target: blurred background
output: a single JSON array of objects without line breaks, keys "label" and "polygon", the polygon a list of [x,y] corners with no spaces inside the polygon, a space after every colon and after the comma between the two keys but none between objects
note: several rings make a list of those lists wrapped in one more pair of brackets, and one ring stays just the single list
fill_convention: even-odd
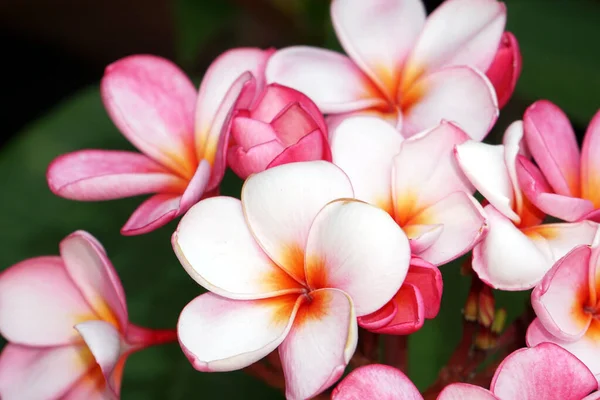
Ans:
[{"label": "blurred background", "polygon": [[[329,20],[329,0],[106,0],[102,1],[46,0],[1,0],[0,5],[0,42],[2,46],[2,109],[3,134],[0,144],[0,241],[0,270],[25,258],[58,252],[58,241],[76,229],[85,229],[101,239],[122,279],[127,294],[131,322],[150,327],[165,328],[174,327],[181,307],[202,291],[181,268],[171,250],[169,238],[175,224],[139,237],[121,237],[118,231],[140,200],[130,199],[99,203],[78,203],[54,197],[47,188],[44,173],[49,162],[59,154],[84,148],[132,149],[112,125],[100,102],[97,85],[106,65],[128,54],[154,53],[174,60],[198,82],[210,62],[223,51],[237,46],[277,47],[304,44],[340,49]],[[497,142],[508,123],[521,118],[524,108],[539,98],[550,99],[568,113],[580,137],[600,104],[600,2],[596,0],[506,0],[508,11],[507,29],[517,35],[523,56],[523,72],[514,95],[489,140]],[[282,394],[241,373],[204,374],[194,371],[175,343],[134,354],[126,364],[122,395],[124,399],[282,399]],[[460,338],[462,308],[470,279],[459,274],[459,262],[443,267],[445,289],[441,315],[409,339],[409,375],[422,390],[432,383]],[[501,293],[496,301],[508,310],[509,320],[523,312],[528,293]],[[228,174],[223,193],[238,195],[239,181]],[[425,1],[428,11],[433,10],[441,1]]]}]

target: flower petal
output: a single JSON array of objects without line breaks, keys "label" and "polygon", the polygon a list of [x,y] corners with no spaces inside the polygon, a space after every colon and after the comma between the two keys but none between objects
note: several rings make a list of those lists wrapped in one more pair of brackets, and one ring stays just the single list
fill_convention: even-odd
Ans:
[{"label": "flower petal", "polygon": [[358,336],[356,319],[352,301],[344,292],[334,289],[323,289],[310,292],[311,301],[300,307],[292,328],[280,347],[279,352],[286,382],[286,399],[297,400],[312,398],[326,389],[341,377],[347,364],[354,353],[357,343]]},{"label": "flower petal", "polygon": [[163,58],[147,55],[134,55],[120,59],[107,67],[101,83],[101,94],[108,113],[115,124],[131,143],[148,156],[184,177],[191,176],[195,168],[196,160],[193,145],[193,117],[196,100],[196,91],[193,84],[183,72],[173,63]]},{"label": "flower petal", "polygon": [[530,152],[549,183],[556,193],[567,196],[577,197],[580,192],[580,156],[575,134],[567,117],[557,106],[548,101],[542,100],[534,103],[527,109],[523,117],[525,136]]},{"label": "flower petal", "polygon": [[454,0],[442,3],[428,18],[421,34],[410,57],[409,62],[413,68],[428,69],[433,69],[447,66],[468,65],[485,72],[492,62],[500,43],[506,20],[506,7],[503,3],[493,0]]},{"label": "flower petal", "polygon": [[536,285],[552,265],[552,261],[523,233],[507,218],[489,204],[484,208],[489,229],[487,235],[473,248],[473,269],[482,280],[492,287],[504,290],[526,290]]},{"label": "flower petal", "polygon": [[346,119],[335,127],[330,133],[330,139],[333,161],[337,165],[348,175],[352,184],[356,198],[368,202],[381,208],[392,214],[393,210],[391,185],[392,181],[392,172],[393,158],[400,150],[402,136],[391,126],[379,118],[363,116],[355,116]]},{"label": "flower petal", "polygon": [[35,346],[51,346],[68,344],[79,340],[79,336],[73,328],[74,324],[86,319],[93,319],[97,317],[69,276],[60,257],[38,257],[26,260],[14,265],[1,273],[0,278],[0,331],[7,340],[14,343]]},{"label": "flower petal", "polygon": [[90,367],[89,363],[81,357],[82,346],[77,345],[40,348],[9,344],[4,347],[0,356],[0,395],[3,400],[44,399],[55,399],[62,398],[86,373]]},{"label": "flower petal", "polygon": [[600,149],[600,112],[597,112],[591,121],[584,137],[581,155],[581,183],[582,197],[593,202],[595,208],[600,208],[600,164],[597,159]]},{"label": "flower petal", "polygon": [[439,311],[443,289],[443,282],[441,273],[438,268],[424,260],[414,256],[411,260],[409,269],[404,284],[412,284],[418,289],[423,299],[425,313],[424,314],[425,318],[430,319],[435,318]]},{"label": "flower petal", "polygon": [[341,54],[328,50],[303,46],[294,46],[278,50],[269,61],[266,70],[267,83],[275,82],[295,89],[305,94],[314,101],[323,113],[339,113],[360,110],[377,106],[387,105],[381,94],[366,75],[356,66],[352,60]]},{"label": "flower petal", "polygon": [[240,200],[228,197],[214,197],[202,201],[188,211],[181,220],[172,238],[173,248],[183,266],[194,280],[212,292],[225,297],[239,299],[255,299],[302,291],[302,287],[273,262],[262,250],[253,237],[245,221]]},{"label": "flower petal", "polygon": [[408,231],[413,223],[418,226],[425,225],[437,225],[442,227],[441,233],[432,244],[415,255],[436,266],[444,264],[459,257],[472,249],[475,244],[483,237],[487,229],[486,220],[483,210],[477,201],[468,193],[458,191],[449,195],[415,215],[406,225]]},{"label": "flower petal", "polygon": [[501,39],[499,48],[496,53],[495,57],[488,69],[487,68],[486,74],[494,87],[498,98],[499,108],[503,108],[510,99],[514,91],[518,79],[521,73],[522,65],[522,59],[517,39],[511,32],[504,32]]},{"label": "flower petal", "polygon": [[373,313],[363,316],[357,318],[359,326],[370,331],[374,331],[380,328],[385,326],[394,318],[397,311],[396,303],[392,299],[381,308]]},{"label": "flower petal", "polygon": [[448,67],[424,76],[412,85],[409,91],[404,93],[402,102],[404,110],[402,132],[404,136],[408,137],[437,125],[443,120],[454,122],[460,127],[474,140],[482,140],[488,133],[494,124],[498,116],[498,105],[494,89],[488,79],[480,72],[469,67]]},{"label": "flower petal", "polygon": [[398,291],[391,301],[395,304],[396,312],[391,320],[383,326],[372,329],[368,329],[373,332],[382,334],[399,335],[405,335],[413,333],[417,331],[422,327],[425,320],[424,310],[425,310],[423,298],[417,287],[411,284],[404,283]]},{"label": "flower petal", "polygon": [[264,171],[273,160],[286,149],[276,139],[272,141],[257,145],[245,151],[240,145],[233,145],[228,150],[227,160],[230,167],[241,179],[247,179],[250,175]]},{"label": "flower petal", "polygon": [[125,224],[121,229],[121,234],[128,236],[138,235],[150,232],[158,228],[163,226],[177,217],[181,201],[181,195],[173,194],[157,194],[144,201],[133,213]]},{"label": "flower petal", "polygon": [[270,258],[299,282],[304,282],[304,251],[309,230],[317,213],[330,201],[340,198],[353,198],[353,191],[350,182],[342,170],[330,163],[322,161],[313,161],[281,165],[252,176],[247,179],[242,189],[242,204],[247,223],[258,243]]},{"label": "flower petal", "polygon": [[540,283],[532,292],[532,305],[540,321],[549,332],[560,339],[571,341],[576,340],[585,334],[591,322],[592,316],[584,312],[583,308],[586,304],[586,299],[589,295],[590,263],[591,249],[587,246],[578,246],[557,262]]},{"label": "flower petal", "polygon": [[527,197],[538,209],[547,214],[569,222],[580,220],[594,210],[594,205],[590,201],[579,198],[555,194],[537,167],[530,161],[522,156],[518,157],[516,170],[520,186]]},{"label": "flower petal", "polygon": [[473,187],[460,169],[453,154],[454,146],[468,140],[468,136],[454,124],[443,121],[438,126],[431,130],[402,142],[400,151],[393,161],[393,175],[392,179],[394,203],[394,214],[397,221],[403,224],[420,211],[436,203],[456,191],[462,191],[470,194],[474,192]]},{"label": "flower petal", "polygon": [[278,155],[268,164],[267,168],[272,168],[281,165],[294,162],[311,161],[322,160],[331,161],[331,156],[328,142],[324,134],[319,129],[307,134],[296,143],[288,147]]},{"label": "flower petal", "polygon": [[399,370],[390,366],[379,364],[373,364],[360,367],[352,371],[334,390],[332,394],[332,400],[362,400],[367,399],[390,400],[422,400],[423,398],[415,386],[406,375]]},{"label": "flower petal", "polygon": [[123,151],[93,150],[81,150],[57,157],[50,165],[47,172],[48,185],[53,193],[64,198],[83,201],[90,201],[107,200],[165,191],[172,192],[183,191],[187,183],[183,178],[174,174],[149,158],[141,154]]},{"label": "flower petal", "polygon": [[124,330],[128,323],[128,317],[124,291],[118,276],[104,249],[100,246],[95,238],[85,231],[76,231],[60,242],[60,252],[67,272],[82,294],[98,316],[105,321],[113,324],[116,328]]},{"label": "flower petal", "polygon": [[462,400],[466,399],[473,400],[501,400],[489,391],[479,386],[465,383],[452,383],[444,388],[440,393],[436,400]]},{"label": "flower petal", "polygon": [[117,396],[120,391],[121,376],[119,368],[117,368],[122,355],[122,347],[121,336],[114,326],[106,322],[97,320],[95,321],[88,321],[75,325],[75,329],[80,333],[93,356],[95,361],[99,365],[111,391]]},{"label": "flower petal", "polygon": [[551,343],[546,343],[530,348],[525,348],[517,350],[507,357],[498,367],[491,385],[491,391],[501,399],[530,400],[544,399],[549,400],[579,400],[597,388],[598,384],[592,373],[587,369],[585,365],[570,353]]},{"label": "flower petal", "polygon": [[229,371],[243,368],[259,360],[277,348],[288,334],[298,309],[305,297],[291,294],[262,300],[232,300],[210,293],[206,293],[191,301],[183,310],[180,316],[177,329],[180,345],[195,369],[206,372]]},{"label": "flower petal", "polygon": [[357,316],[368,315],[385,305],[399,289],[407,273],[410,259],[410,249],[407,237],[402,230],[386,212],[376,207],[360,201],[347,199],[330,202],[315,218],[310,230],[306,244],[306,282],[312,289],[327,288],[339,288],[349,295],[356,309]]},{"label": "flower petal", "polygon": [[464,173],[475,187],[485,198],[493,206],[501,213],[508,218],[514,221],[519,221],[519,216],[513,211],[514,197],[512,184],[504,159],[505,148],[501,145],[491,145],[474,141],[468,141],[455,147],[455,155],[459,165]]},{"label": "flower petal", "polygon": [[425,8],[422,2],[418,0],[380,0],[367,2],[360,0],[336,0],[331,3],[331,18],[338,37],[346,52],[360,67],[380,88],[390,99],[394,98],[399,83],[401,70],[405,60],[419,35],[425,22],[426,15]]}]

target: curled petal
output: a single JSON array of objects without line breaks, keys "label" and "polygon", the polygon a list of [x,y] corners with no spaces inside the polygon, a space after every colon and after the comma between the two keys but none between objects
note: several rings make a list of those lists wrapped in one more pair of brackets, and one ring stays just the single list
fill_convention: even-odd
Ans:
[{"label": "curled petal", "polygon": [[340,290],[332,289],[322,289],[310,293],[311,301],[300,307],[291,330],[279,348],[280,355],[286,382],[286,398],[292,400],[300,400],[314,397],[326,389],[341,377],[348,362],[354,353],[357,343],[358,336],[356,318],[351,298]]},{"label": "curled petal", "polygon": [[358,324],[363,328],[374,332],[378,329],[387,325],[395,316],[397,312],[396,301],[395,303],[393,299],[381,308],[373,313],[364,316],[358,317]]},{"label": "curled petal", "polygon": [[369,328],[362,326],[376,333],[396,335],[405,335],[413,333],[419,330],[423,325],[425,318],[425,308],[423,298],[417,287],[411,284],[404,283],[391,301],[395,304],[396,311],[392,319],[384,325],[376,328]]},{"label": "curled petal", "polygon": [[301,286],[275,264],[262,250],[253,237],[245,221],[240,200],[228,197],[215,197],[204,200],[193,207],[182,219],[172,238],[173,248],[181,263],[193,279],[212,292],[229,298],[246,299],[255,299],[302,291]]},{"label": "curled petal", "polygon": [[493,61],[487,70],[486,75],[490,80],[494,87],[498,98],[499,108],[503,108],[512,96],[522,69],[522,59],[517,39],[511,32],[504,32],[501,39],[500,44]]},{"label": "curled petal", "polygon": [[600,151],[600,112],[597,112],[591,121],[585,134],[581,154],[581,183],[582,197],[591,201],[596,208],[600,208],[600,162],[598,162],[597,155]]},{"label": "curled petal", "polygon": [[278,155],[268,164],[267,168],[271,168],[276,166],[294,162],[311,161],[322,160],[331,161],[331,157],[328,143],[326,137],[319,129],[307,134],[296,143],[288,147]]},{"label": "curled petal", "polygon": [[330,201],[340,198],[353,198],[353,191],[350,182],[342,170],[330,163],[322,161],[312,161],[286,164],[272,168],[248,178],[244,184],[241,195],[244,214],[250,230],[259,244],[270,258],[299,282],[304,282],[304,251],[310,227],[318,212]]},{"label": "curled petal", "polygon": [[82,150],[60,156],[51,163],[47,172],[48,185],[54,194],[65,198],[83,201],[90,201],[107,200],[159,192],[172,192],[183,191],[187,183],[184,179],[142,154],[123,151],[93,150]]},{"label": "curled petal", "polygon": [[177,330],[181,347],[194,367],[200,371],[210,372],[235,370],[243,368],[259,360],[277,348],[288,335],[299,307],[304,300],[304,296],[286,295],[268,299],[256,300],[232,300],[210,293],[206,293],[196,298],[185,307],[180,316]]},{"label": "curled petal", "polygon": [[462,400],[466,399],[473,400],[501,400],[489,391],[479,386],[465,383],[453,383],[444,388],[437,398],[437,400]]},{"label": "curled petal", "polygon": [[417,288],[423,298],[424,314],[425,318],[430,319],[435,318],[439,311],[443,288],[442,276],[439,269],[426,261],[416,257],[412,257],[408,273],[403,284],[411,284]]},{"label": "curled petal", "polygon": [[323,113],[338,113],[354,111],[379,106],[386,106],[386,102],[370,80],[348,57],[333,51],[301,46],[296,46],[282,49],[276,52],[267,65],[266,76],[269,83],[275,82],[295,89],[305,94],[314,101]]},{"label": "curled petal", "polygon": [[177,217],[181,199],[181,195],[167,194],[157,194],[144,201],[133,213],[121,230],[122,235],[130,236],[142,234],[150,232],[158,228],[163,226]]},{"label": "curled petal", "polygon": [[355,200],[344,199],[331,202],[316,216],[309,232],[306,245],[306,281],[311,288],[339,288],[349,295],[353,302],[358,316],[370,314],[385,305],[399,289],[406,275],[410,259],[410,249],[407,237],[402,230],[386,212],[374,206]]},{"label": "curled petal", "polygon": [[390,400],[422,400],[423,398],[414,384],[399,370],[390,366],[378,364],[373,364],[360,367],[354,370],[335,388],[332,394],[332,400],[362,400],[367,399]]}]

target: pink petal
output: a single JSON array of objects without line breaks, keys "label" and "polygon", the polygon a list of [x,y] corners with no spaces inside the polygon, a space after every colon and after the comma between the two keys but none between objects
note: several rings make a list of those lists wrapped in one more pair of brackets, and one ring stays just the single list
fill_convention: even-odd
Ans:
[{"label": "pink petal", "polygon": [[53,193],[59,196],[80,201],[90,201],[107,200],[158,192],[172,192],[183,191],[187,183],[183,178],[171,172],[149,158],[140,154],[122,151],[92,150],[82,150],[60,156],[51,163],[47,172],[48,185]]},{"label": "pink petal", "polygon": [[259,360],[277,348],[288,335],[299,307],[304,300],[304,296],[286,295],[268,299],[256,300],[232,300],[210,293],[206,293],[191,301],[183,310],[179,318],[177,330],[181,347],[195,369],[206,372],[229,371],[243,368]]},{"label": "pink petal", "polygon": [[150,232],[163,226],[177,217],[180,206],[181,199],[181,195],[173,194],[157,194],[144,201],[133,213],[125,224],[121,229],[121,234],[128,236],[138,235]]},{"label": "pink petal", "polygon": [[594,204],[595,208],[600,208],[600,178],[600,164],[597,160],[597,156],[600,151],[600,112],[597,112],[591,121],[584,137],[581,155],[581,183],[582,197],[589,200]]},{"label": "pink petal", "polygon": [[442,234],[444,227],[440,224],[404,224],[403,229],[409,238],[412,254],[420,254],[432,246]]},{"label": "pink petal", "polygon": [[532,305],[540,321],[551,334],[563,340],[574,341],[584,335],[590,325],[592,318],[591,314],[585,313],[583,309],[587,304],[586,298],[589,296],[590,264],[591,249],[587,246],[578,246],[557,262],[540,283],[532,292]]},{"label": "pink petal", "polygon": [[104,249],[98,245],[97,240],[88,233],[83,231],[77,231],[60,242],[60,251],[66,270],[68,274],[97,315],[105,321],[113,324],[116,328],[124,330],[128,323],[128,317],[124,291],[117,274]]},{"label": "pink petal", "polygon": [[273,160],[286,149],[276,140],[257,145],[245,151],[241,146],[234,145],[228,149],[228,163],[232,170],[242,179],[247,179],[250,175],[264,171]]},{"label": "pink petal", "polygon": [[425,309],[423,299],[417,287],[411,284],[404,283],[392,300],[396,308],[396,312],[391,320],[383,326],[369,329],[373,332],[382,334],[399,335],[405,335],[413,333],[420,329],[423,325],[425,318],[424,313]]},{"label": "pink petal", "polygon": [[358,331],[352,301],[344,292],[334,289],[323,289],[310,292],[311,301],[302,306],[299,310],[291,330],[279,348],[280,355],[286,382],[286,399],[297,400],[312,398],[326,389],[341,377],[348,362],[354,353],[357,343]]},{"label": "pink petal", "polygon": [[391,185],[393,158],[399,152],[402,138],[395,129],[384,121],[378,118],[362,116],[355,116],[346,119],[330,131],[330,139],[333,161],[337,165],[348,175],[353,186],[356,198],[378,206],[392,214],[393,210]]},{"label": "pink petal", "polygon": [[441,68],[447,66],[468,65],[485,72],[492,62],[500,43],[506,20],[506,8],[503,3],[492,0],[453,0],[442,3],[429,17],[410,57],[409,62],[413,68],[428,69]]},{"label": "pink petal", "polygon": [[332,394],[332,400],[363,400],[367,399],[388,400],[422,400],[423,398],[413,383],[399,370],[390,366],[379,364],[373,364],[360,367],[352,371],[334,390]]},{"label": "pink petal", "polygon": [[274,263],[261,249],[247,226],[240,201],[229,197],[214,197],[202,201],[188,211],[181,220],[172,238],[173,249],[189,275],[201,285],[216,294],[230,298],[245,299],[253,299],[269,297],[290,293],[301,293],[302,287]]},{"label": "pink petal", "polygon": [[425,313],[425,318],[430,319],[435,318],[439,311],[443,288],[442,276],[439,269],[426,261],[414,256],[411,260],[409,269],[404,284],[410,284],[416,287],[422,296]]},{"label": "pink petal", "polygon": [[36,346],[46,346],[65,345],[78,340],[78,336],[72,325],[86,319],[96,319],[97,317],[69,276],[60,257],[38,257],[23,261],[10,267],[0,274],[0,331],[7,340],[14,343]]},{"label": "pink petal", "polygon": [[523,117],[525,136],[530,151],[547,180],[557,194],[577,197],[580,192],[579,176],[580,172],[580,156],[575,134],[566,115],[555,105],[548,101],[542,100],[536,102],[527,109]]},{"label": "pink petal", "polygon": [[60,399],[84,376],[91,366],[82,356],[83,347],[78,345],[38,348],[9,344],[4,347],[0,356],[0,396],[5,400],[40,399]]},{"label": "pink petal", "polygon": [[422,29],[425,22],[426,14],[423,3],[419,1],[379,0],[367,2],[360,0],[336,0],[331,3],[331,18],[338,37],[346,52],[379,87],[390,99],[394,98],[399,83],[401,70],[405,60],[413,46]]},{"label": "pink petal", "polygon": [[394,159],[392,180],[394,203],[394,212],[396,220],[404,224],[420,211],[436,203],[457,191],[462,191],[470,194],[474,192],[473,187],[460,169],[453,154],[454,146],[467,140],[468,136],[454,124],[443,121],[433,129],[411,138],[402,142],[400,152]]},{"label": "pink petal", "polygon": [[385,326],[396,316],[397,310],[396,302],[392,299],[381,308],[373,313],[363,316],[357,318],[359,326],[370,331],[374,331],[380,328]]},{"label": "pink petal", "polygon": [[[256,146],[277,140],[277,134],[268,122],[264,122],[256,119],[252,119],[244,114],[246,113],[238,112],[238,116],[232,119],[231,130],[231,139],[234,144],[241,147],[246,151]],[[279,146],[283,148],[283,144]]]},{"label": "pink petal", "polygon": [[403,104],[404,116],[402,128],[403,136],[408,137],[437,125],[443,120],[454,122],[466,132],[474,140],[482,140],[488,133],[494,124],[498,116],[498,106],[496,97],[493,87],[487,78],[478,71],[468,67],[449,67],[426,75],[419,79],[404,96]]},{"label": "pink petal", "polygon": [[435,241],[428,247],[415,255],[434,265],[439,266],[459,257],[472,249],[475,245],[484,235],[487,229],[486,220],[483,209],[472,196],[464,192],[458,191],[449,195],[412,217],[405,227],[409,230],[412,224],[419,226],[426,225],[435,225],[442,226],[441,232]]},{"label": "pink petal", "polygon": [[454,383],[445,387],[440,393],[437,398],[437,400],[462,400],[466,399],[473,400],[501,400],[488,390],[475,385],[464,383]]},{"label": "pink petal", "polygon": [[247,223],[258,243],[269,257],[295,279],[300,282],[304,282],[304,250],[310,227],[317,213],[330,201],[340,198],[353,198],[352,186],[346,175],[337,167],[330,163],[322,161],[312,161],[281,165],[252,176],[247,179],[242,189],[242,203]]},{"label": "pink petal", "polygon": [[352,60],[341,54],[328,50],[302,46],[294,46],[277,51],[269,61],[266,70],[267,83],[275,82],[295,89],[305,94],[314,101],[323,113],[340,113],[387,105],[381,94],[368,77],[356,66]]},{"label": "pink petal", "polygon": [[386,212],[376,207],[357,200],[344,199],[328,203],[316,217],[310,229],[306,243],[305,264],[306,281],[312,289],[329,288],[341,289],[351,297],[358,316],[370,314],[385,305],[400,288],[408,270],[410,258],[410,250],[407,237],[402,230]]},{"label": "pink petal", "polygon": [[515,198],[510,176],[504,160],[505,152],[504,146],[498,145],[491,145],[470,140],[455,147],[455,155],[459,165],[464,173],[479,192],[484,196],[487,201],[506,217],[514,221],[519,221],[519,217],[513,210]]},{"label": "pink petal", "polygon": [[600,391],[599,391],[592,393],[581,400],[599,400],[600,398]]},{"label": "pink petal", "polygon": [[264,50],[257,48],[236,48],[225,52],[215,59],[208,68],[201,83],[198,96],[198,100],[195,111],[195,133],[197,152],[203,152],[202,145],[210,131],[214,128],[217,114],[220,113],[219,109],[223,107],[224,101],[231,87],[238,78],[248,70],[256,81],[256,96],[261,92],[265,85],[264,73],[268,59],[274,54],[274,49]]},{"label": "pink petal", "polygon": [[592,373],[575,356],[553,344],[547,343],[531,348],[525,348],[515,351],[504,360],[497,369],[491,385],[491,391],[501,399],[527,400],[578,400],[597,388],[598,384]]},{"label": "pink petal", "polygon": [[489,204],[484,210],[487,217],[488,229],[487,235],[473,248],[473,269],[481,279],[492,287],[504,290],[526,290],[536,285],[551,267],[553,263],[549,255],[547,255],[509,220]]},{"label": "pink petal", "polygon": [[[281,112],[270,122],[277,134],[278,139],[287,147],[297,143],[300,139],[309,133],[315,131],[319,131],[319,126],[307,110],[306,111],[299,103],[293,103],[281,110]],[[328,131],[323,131],[324,136]]]},{"label": "pink petal", "polygon": [[554,194],[552,189],[548,184],[539,169],[530,161],[523,156],[519,156],[516,169],[520,186],[527,197],[538,209],[547,214],[563,220],[571,222],[579,220],[594,210],[592,202],[580,198]]},{"label": "pink petal", "polygon": [[131,143],[150,157],[184,177],[192,176],[197,161],[194,153],[193,142],[193,116],[196,99],[196,92],[193,84],[176,65],[163,58],[147,55],[135,55],[120,59],[107,67],[101,83],[101,93],[106,109],[115,124]]},{"label": "pink petal", "polygon": [[493,61],[487,70],[486,74],[494,87],[498,98],[499,108],[503,108],[510,99],[513,93],[522,68],[522,59],[517,39],[511,32],[504,32],[501,39],[500,44]]},{"label": "pink petal", "polygon": [[296,143],[288,147],[282,152],[274,158],[272,162],[268,164],[267,168],[271,168],[276,166],[294,162],[311,161],[322,160],[331,161],[331,154],[327,140],[324,134],[319,129],[307,134]]},{"label": "pink petal", "polygon": [[121,376],[119,368],[117,368],[122,355],[122,344],[121,337],[118,331],[114,329],[114,326],[103,321],[88,321],[76,325],[75,328],[80,333],[93,356],[95,361],[99,365],[111,391],[117,395],[120,391]]}]

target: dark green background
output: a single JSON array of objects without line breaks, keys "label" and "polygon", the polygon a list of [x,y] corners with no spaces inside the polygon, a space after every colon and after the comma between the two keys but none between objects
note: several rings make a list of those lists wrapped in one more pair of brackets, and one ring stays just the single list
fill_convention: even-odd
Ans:
[{"label": "dark green background", "polygon": [[[154,328],[173,327],[183,306],[202,291],[187,275],[173,255],[169,238],[176,224],[171,224],[147,235],[132,237],[120,237],[119,230],[141,199],[129,199],[98,203],[80,203],[54,197],[46,186],[45,171],[48,163],[59,154],[84,148],[131,149],[131,145],[114,128],[103,109],[96,84],[79,90],[51,108],[43,117],[30,122],[2,147],[0,157],[0,188],[2,192],[0,268],[5,268],[25,258],[47,254],[57,254],[58,241],[76,229],[88,230],[104,244],[126,290],[131,322]],[[497,140],[508,123],[520,118],[525,107],[533,101],[542,98],[553,100],[568,113],[580,134],[600,105],[600,26],[600,3],[592,0],[509,0],[508,4],[508,27],[518,38],[524,59],[522,76],[513,99],[503,112],[491,140]],[[180,0],[172,4],[176,37],[173,46],[176,61],[199,81],[202,69],[220,52],[235,46],[308,44],[339,48],[329,22],[328,2],[323,0],[277,0],[257,1],[261,6],[254,10],[248,1]],[[175,343],[149,349],[131,356],[126,367],[122,393],[124,399],[234,399],[278,399],[284,396],[239,372],[207,374],[194,371]],[[410,337],[410,376],[420,388],[424,388],[434,380],[460,338],[461,312],[470,279],[461,276],[456,263],[443,267],[445,288],[441,312],[436,320],[427,322],[423,329]],[[510,319],[515,318],[524,308],[528,293],[500,293],[497,298],[498,304],[508,309]],[[223,184],[224,194],[238,195],[241,182],[229,173]],[[252,34],[258,24],[270,24],[272,28],[260,37]],[[4,105],[5,120],[16,111]],[[95,73],[93,80],[98,81],[102,74]]]}]

